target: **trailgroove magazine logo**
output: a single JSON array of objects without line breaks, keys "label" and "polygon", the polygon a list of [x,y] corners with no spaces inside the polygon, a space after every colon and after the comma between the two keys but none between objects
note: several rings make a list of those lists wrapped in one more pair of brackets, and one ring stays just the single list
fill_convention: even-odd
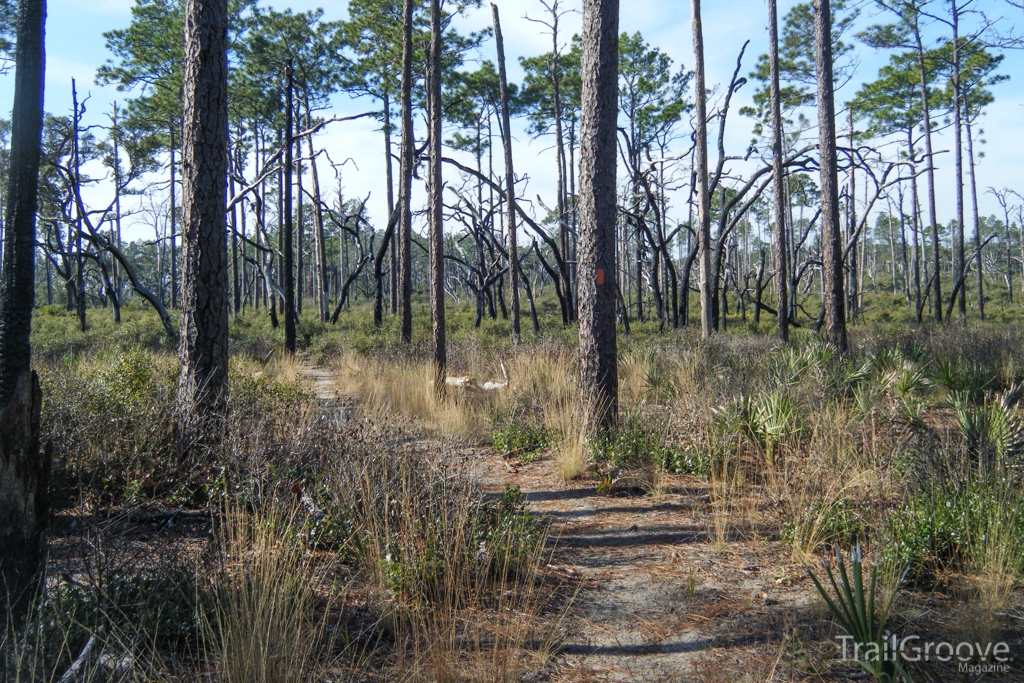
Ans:
[{"label": "trailgroove magazine logo", "polygon": [[868,663],[885,662],[927,662],[956,663],[959,672],[973,674],[991,674],[1010,673],[1012,658],[1009,645],[1005,642],[968,642],[926,641],[915,635],[900,638],[894,634],[887,634],[886,638],[879,642],[857,643],[853,636],[843,635],[835,636],[842,644],[842,660]]}]

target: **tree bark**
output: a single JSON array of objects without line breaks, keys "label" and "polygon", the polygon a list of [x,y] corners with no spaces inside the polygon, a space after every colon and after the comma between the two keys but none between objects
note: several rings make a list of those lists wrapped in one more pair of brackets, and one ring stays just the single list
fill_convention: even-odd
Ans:
[{"label": "tree bark", "polygon": [[618,110],[618,0],[584,0],[583,9],[581,125],[580,144],[580,196],[579,200],[578,285],[579,352],[581,394],[587,430],[594,431],[611,427],[617,422],[618,404],[617,349],[615,320],[616,291],[615,232],[617,214],[616,199],[616,121]]},{"label": "tree bark", "polygon": [[[552,22],[552,52],[551,71],[553,102],[553,110],[556,140],[557,186],[557,209],[561,252],[568,261],[570,236],[567,216],[565,170],[565,147],[560,94],[561,88],[558,61],[559,52],[558,39],[558,28],[559,20],[558,3],[556,2],[551,6]],[[567,300],[566,310],[569,314],[570,322],[574,317],[574,295],[571,278],[566,276],[565,293]]]},{"label": "tree bark", "polygon": [[415,146],[412,113],[412,91],[413,85],[412,66],[413,54],[412,37],[414,0],[404,0],[403,11],[403,39],[401,111],[402,120],[401,181],[400,198],[402,215],[399,233],[399,247],[400,333],[401,342],[405,344],[411,343],[412,329],[411,238],[412,226],[411,205],[412,177],[414,161]]},{"label": "tree bark", "polygon": [[19,623],[35,595],[45,563],[46,494],[49,476],[49,451],[40,454],[39,437],[41,394],[37,377],[31,370],[31,324],[34,301],[36,222],[44,92],[46,0],[21,0],[18,6],[15,83],[6,210],[0,282],[0,579],[10,615]]},{"label": "tree bark", "polygon": [[934,283],[933,302],[934,314],[937,322],[942,322],[942,296],[941,291],[940,248],[937,219],[933,149],[931,131],[930,107],[928,99],[928,82],[924,51],[917,12],[912,9],[912,22],[920,81],[919,86],[922,109],[922,125],[924,133],[926,160],[926,172],[928,199],[929,223],[932,241],[932,266]]},{"label": "tree bark", "polygon": [[[786,208],[784,187],[785,181],[783,161],[783,138],[780,96],[780,81],[779,66],[777,0],[768,0],[769,14],[769,59],[771,87],[770,97],[772,134],[774,187],[773,194],[773,214],[776,230],[775,252],[776,270],[776,289],[778,317],[777,332],[779,339],[784,342],[788,341],[788,293]],[[754,317],[759,315],[760,299]]]},{"label": "tree bark", "polygon": [[[309,153],[314,207],[314,226],[315,234],[314,238],[316,277],[316,290],[318,302],[318,309],[320,320],[325,323],[329,317],[326,246],[323,219],[323,212],[321,192],[312,135],[308,135],[307,140]],[[306,115],[307,127],[311,127],[312,120],[309,106],[307,92]],[[393,208],[389,197],[389,216]],[[389,189],[390,187],[390,172],[389,174]]]},{"label": "tree bark", "polygon": [[913,135],[913,127],[909,125],[907,130],[908,158],[910,160],[911,206],[912,215],[911,220],[912,248],[912,272],[915,315],[916,322],[922,322],[921,316],[922,306],[921,271],[921,254],[919,238],[919,230],[921,226],[920,215],[919,197],[917,181],[917,166]]},{"label": "tree bark", "polygon": [[[952,54],[953,60],[951,81],[952,85],[953,105],[954,160],[956,209],[956,228],[953,232],[953,281],[957,282],[963,279],[965,268],[964,219],[965,215],[964,202],[962,119],[962,98],[960,82],[959,8],[956,0],[950,0],[952,35]],[[966,317],[966,304],[965,287],[960,287],[957,296],[957,310],[960,317]]]},{"label": "tree bark", "polygon": [[[230,254],[232,286],[231,288],[232,294],[232,314],[236,315],[240,312],[241,306],[241,294],[240,283],[238,237],[237,231],[238,225],[238,209],[236,203],[231,206],[230,219],[230,243],[231,247]],[[234,180],[232,176],[229,180],[230,195],[234,195]]]},{"label": "tree bark", "polygon": [[186,452],[196,442],[219,441],[227,405],[228,383],[228,286],[226,232],[226,205],[228,146],[227,28],[228,24],[228,0],[186,0],[184,18],[185,36],[183,154],[182,159],[183,203],[183,273],[182,312],[179,351],[181,363],[178,392],[179,422]]},{"label": "tree bark", "polygon": [[283,166],[284,173],[283,194],[283,223],[282,266],[280,278],[284,292],[285,350],[293,355],[296,351],[296,324],[297,320],[293,222],[293,207],[294,139],[293,135],[294,121],[294,106],[293,102],[294,82],[293,66],[289,63],[285,70],[286,85],[285,98],[285,150]]},{"label": "tree bark", "polygon": [[17,622],[25,615],[41,587],[46,555],[45,533],[48,514],[47,486],[49,481],[51,458],[50,449],[40,450],[40,422],[42,395],[37,375],[34,371],[26,371],[20,377],[13,393],[0,412],[0,555],[0,581],[4,592],[0,600]]},{"label": "tree bark", "polygon": [[701,319],[702,338],[709,338],[713,333],[715,325],[714,318],[715,299],[712,278],[712,254],[710,202],[708,176],[707,92],[705,82],[705,67],[701,12],[701,0],[691,0],[692,28],[695,60],[694,64],[695,114],[695,158],[699,260]]},{"label": "tree bark", "polygon": [[170,159],[169,165],[170,175],[169,195],[170,205],[170,224],[169,228],[170,250],[170,262],[171,280],[170,284],[171,294],[171,308],[174,309],[178,307],[179,292],[178,279],[177,232],[176,215],[177,211],[176,198],[176,187],[177,183],[176,170],[175,122],[172,121],[169,127]]},{"label": "tree bark", "polygon": [[395,243],[393,236],[400,217],[397,212],[393,209],[390,215],[388,223],[383,235],[381,245],[374,258],[373,276],[375,285],[374,296],[374,327],[380,327],[383,323],[383,266],[384,260],[388,253],[394,253],[393,248],[388,249]]},{"label": "tree bark", "polygon": [[843,248],[840,231],[838,179],[832,52],[830,0],[814,0],[814,10],[820,164],[822,264],[826,336],[828,342],[840,352],[847,351],[847,341],[844,306],[843,267]]},{"label": "tree bark", "polygon": [[[83,228],[83,220],[81,207],[76,204],[76,233],[75,237],[76,271],[75,287],[76,295],[76,312],[79,322],[80,331],[85,332],[87,328],[86,292],[84,275],[85,263],[82,240]],[[80,153],[79,142],[80,116],[75,79],[72,79],[73,119],[72,156],[72,180],[76,195],[80,190],[81,185],[80,174]]]},{"label": "tree bark", "polygon": [[432,329],[434,346],[434,382],[436,395],[443,395],[446,384],[446,361],[444,266],[442,143],[441,61],[442,37],[440,0],[430,0],[430,60],[427,77],[429,89],[428,97],[430,134],[429,181],[430,223],[429,229],[430,263],[430,294]]},{"label": "tree bark", "polygon": [[982,247],[982,242],[978,202],[972,126],[968,115],[965,119],[967,138],[968,166],[968,173],[971,194],[974,237],[976,252],[975,258],[977,285],[977,301],[979,320],[985,319]]},{"label": "tree bark", "polygon": [[[389,218],[394,212],[395,204],[394,192],[391,129],[391,108],[390,93],[384,91],[383,98],[385,157],[386,181],[386,194]],[[398,240],[390,239],[389,297],[390,311],[393,316],[398,313]]]},{"label": "tree bark", "polygon": [[[122,189],[119,153],[119,142],[120,132],[117,103],[115,101],[112,119],[113,128],[111,136],[113,140],[113,154],[115,189],[115,220],[112,230],[111,241],[120,248],[121,242],[121,224],[122,220],[121,201],[121,193]],[[121,323],[121,299],[120,294],[121,282],[119,265],[115,259],[112,265],[112,271],[113,289],[110,296],[113,312],[114,322]]]},{"label": "tree bark", "polygon": [[[520,339],[519,267],[517,242],[515,184],[513,168],[512,145],[508,91],[503,40],[497,4],[491,3],[497,48],[502,122],[502,136],[505,161],[508,222],[508,259],[510,271],[510,299],[511,337],[513,346],[518,346]],[[560,224],[564,223],[564,215],[560,215]],[[563,200],[560,187],[559,203]]]}]

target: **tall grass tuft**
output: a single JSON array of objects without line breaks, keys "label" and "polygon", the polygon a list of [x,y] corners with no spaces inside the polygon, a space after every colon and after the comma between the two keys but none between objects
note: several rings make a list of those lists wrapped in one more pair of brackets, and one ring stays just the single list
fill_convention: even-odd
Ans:
[{"label": "tall grass tuft", "polygon": [[351,520],[354,530],[352,544],[356,557],[374,582],[383,625],[395,637],[397,665],[407,680],[511,682],[540,667],[548,658],[559,620],[558,614],[550,615],[552,591],[542,580],[539,569],[545,564],[546,524],[524,508],[522,494],[515,487],[494,500],[483,496],[448,463],[428,461],[412,453],[367,455],[339,466],[332,485],[334,514]]},{"label": "tall grass tuft", "polygon": [[320,660],[325,611],[317,605],[315,587],[325,582],[324,570],[306,549],[297,531],[295,513],[274,506],[256,513],[248,513],[236,508],[225,510],[224,521],[217,534],[217,564],[209,614],[203,614],[203,625],[208,657],[220,681],[227,683],[299,683],[315,677],[322,664]]}]

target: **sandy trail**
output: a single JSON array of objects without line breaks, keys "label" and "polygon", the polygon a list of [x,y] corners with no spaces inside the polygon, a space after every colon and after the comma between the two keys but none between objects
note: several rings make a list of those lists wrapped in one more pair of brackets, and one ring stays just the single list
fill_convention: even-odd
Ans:
[{"label": "sandy trail", "polygon": [[[532,509],[551,518],[555,547],[551,568],[581,585],[567,619],[568,638],[561,644],[554,667],[533,680],[566,681],[784,681],[777,668],[783,652],[794,645],[783,636],[807,620],[811,587],[784,543],[765,541],[766,531],[749,521],[730,531],[729,542],[718,546],[711,542],[714,526],[706,486],[695,480],[670,481],[670,493],[655,497],[636,490],[601,495],[592,484],[560,481],[550,456],[529,464],[507,461],[491,448],[466,447],[461,454],[471,463],[471,474],[485,492],[500,493],[507,486],[519,486]],[[327,369],[303,367],[320,402],[351,406],[351,400],[340,393],[336,377]]]}]

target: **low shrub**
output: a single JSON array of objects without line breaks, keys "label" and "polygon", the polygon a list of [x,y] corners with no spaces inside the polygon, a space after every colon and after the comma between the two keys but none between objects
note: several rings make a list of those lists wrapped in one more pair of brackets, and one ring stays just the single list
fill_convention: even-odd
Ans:
[{"label": "low shrub", "polygon": [[495,449],[506,456],[515,456],[524,461],[530,461],[536,458],[538,453],[548,448],[551,444],[551,436],[549,430],[543,426],[523,423],[515,420],[509,420],[505,425],[494,432],[492,442]]},{"label": "low shrub", "polygon": [[999,550],[989,546],[994,543],[1009,547],[1008,552],[999,552],[1004,556],[1016,558],[1015,566],[1009,569],[1015,574],[1021,571],[1024,546],[1024,498],[1017,484],[998,479],[976,480],[960,489],[934,486],[915,494],[889,517],[883,556],[896,566],[909,566],[912,577],[927,579],[942,571],[971,571],[985,564],[985,558]]}]

